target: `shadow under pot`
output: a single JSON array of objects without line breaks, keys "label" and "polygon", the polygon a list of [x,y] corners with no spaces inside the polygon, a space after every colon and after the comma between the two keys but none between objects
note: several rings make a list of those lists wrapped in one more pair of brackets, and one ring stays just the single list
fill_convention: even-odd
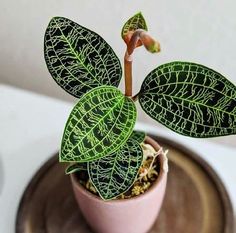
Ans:
[{"label": "shadow under pot", "polygon": [[[153,225],[160,211],[164,196],[166,187],[168,166],[167,163],[167,159],[163,152],[157,158],[160,165],[159,175],[150,188],[144,193],[138,196],[127,199],[121,199],[105,201],[85,189],[78,181],[75,175],[71,173],[71,179],[75,197],[80,209],[86,220],[93,230],[99,233],[122,233],[126,232],[131,233],[146,233]],[[157,152],[160,148],[159,144],[151,138],[147,136],[145,139],[145,143],[151,145]]]}]

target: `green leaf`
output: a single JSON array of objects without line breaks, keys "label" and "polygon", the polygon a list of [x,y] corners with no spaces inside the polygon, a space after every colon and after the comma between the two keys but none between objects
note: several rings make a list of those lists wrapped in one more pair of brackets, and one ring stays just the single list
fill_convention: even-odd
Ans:
[{"label": "green leaf", "polygon": [[51,20],[45,32],[44,47],[45,60],[49,71],[56,82],[60,86],[67,92],[76,97],[80,97],[85,93],[93,88],[103,85],[107,85],[118,86],[122,75],[122,69],[118,58],[112,49],[103,38],[94,32],[66,18],[60,17],[53,17]]},{"label": "green leaf", "polygon": [[133,130],[136,119],[136,109],[133,101],[129,98],[124,96],[117,88],[109,86],[103,86],[94,89],[82,96],[82,97],[73,109],[66,124],[62,140],[60,155],[60,162],[85,162],[95,160],[107,155],[113,152],[123,145],[127,141]]},{"label": "green leaf", "polygon": [[142,143],[145,139],[146,135],[146,133],[141,131],[133,131],[133,132],[130,137],[130,139],[137,141],[138,143]]},{"label": "green leaf", "polygon": [[104,200],[108,200],[114,198],[127,191],[133,184],[135,180],[142,162],[143,158],[143,153],[142,149],[140,145],[137,141],[132,140],[128,140],[126,144],[117,151],[101,159],[95,161],[89,162],[88,169],[90,178],[92,182],[99,194]]},{"label": "green leaf", "polygon": [[66,174],[70,174],[78,171],[87,171],[87,163],[77,163],[75,164],[70,165],[66,168],[65,172]]},{"label": "green leaf", "polygon": [[236,134],[236,87],[222,75],[213,70],[202,65],[186,62],[172,62],[160,66],[151,72],[145,79],[142,85],[139,97],[139,101],[144,111],[154,119],[176,132],[187,136],[203,138],[206,137],[213,137],[234,134]]},{"label": "green leaf", "polygon": [[148,31],[148,29],[144,18],[141,12],[139,12],[129,19],[124,25],[122,29],[121,35],[125,42],[127,43],[131,37],[130,34],[133,34],[134,31],[138,29],[142,29]]}]

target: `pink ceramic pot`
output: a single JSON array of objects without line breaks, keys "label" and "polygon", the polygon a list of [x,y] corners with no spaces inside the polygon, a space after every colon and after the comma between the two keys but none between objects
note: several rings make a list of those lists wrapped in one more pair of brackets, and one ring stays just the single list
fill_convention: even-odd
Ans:
[{"label": "pink ceramic pot", "polygon": [[[79,206],[84,216],[91,227],[98,233],[146,233],[151,227],[156,219],[161,207],[166,187],[167,177],[167,160],[164,154],[158,156],[160,163],[160,172],[158,178],[149,190],[139,196],[128,199],[104,201],[100,198],[94,195],[88,191],[78,182],[73,174],[71,176],[72,184],[75,196]],[[154,140],[149,137],[146,137],[145,142],[152,145],[158,152],[160,146]]]}]

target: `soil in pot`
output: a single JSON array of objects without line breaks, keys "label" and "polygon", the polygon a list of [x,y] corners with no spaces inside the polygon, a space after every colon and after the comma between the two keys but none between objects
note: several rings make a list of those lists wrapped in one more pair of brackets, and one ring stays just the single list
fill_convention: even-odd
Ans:
[{"label": "soil in pot", "polygon": [[[143,162],[138,174],[136,180],[129,190],[122,194],[116,198],[114,199],[126,199],[134,197],[140,195],[144,193],[151,187],[158,177],[158,175],[160,170],[160,166],[158,158],[157,160],[159,154],[162,152],[162,147],[159,151],[155,151],[155,150],[150,144],[142,143],[141,145],[143,150],[144,156]],[[98,192],[97,192],[89,178],[88,172],[86,171],[80,171],[75,173],[75,176],[77,180],[82,186],[93,194],[98,196]]]}]

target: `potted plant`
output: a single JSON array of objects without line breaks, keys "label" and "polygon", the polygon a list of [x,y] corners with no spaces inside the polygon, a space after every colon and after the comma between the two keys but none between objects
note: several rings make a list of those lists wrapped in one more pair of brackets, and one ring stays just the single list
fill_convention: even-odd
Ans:
[{"label": "potted plant", "polygon": [[151,53],[160,52],[160,44],[147,33],[147,26],[142,14],[138,13],[132,17],[124,24],[121,35],[127,46],[124,59],[125,95],[117,88],[122,76],[122,70],[120,62],[115,53],[105,40],[97,34],[66,18],[60,17],[52,18],[46,30],[44,42],[44,50],[46,63],[49,71],[56,82],[66,91],[79,99],[71,112],[64,129],[58,161],[70,163],[66,171],[71,177],[74,192],[78,203],[85,217],[92,228],[99,232],[120,233],[118,232],[140,233],[148,231],[153,223],[159,211],[165,191],[167,176],[167,163],[166,154],[158,144],[142,132],[133,131],[137,115],[135,106],[137,99],[142,108],[149,116],[177,133],[192,137],[201,138],[222,136],[236,134],[236,87],[222,75],[213,70],[202,65],[189,62],[176,61],[161,65],[149,73],[144,80],[138,94],[132,95],[132,55],[135,48],[143,46]]}]

